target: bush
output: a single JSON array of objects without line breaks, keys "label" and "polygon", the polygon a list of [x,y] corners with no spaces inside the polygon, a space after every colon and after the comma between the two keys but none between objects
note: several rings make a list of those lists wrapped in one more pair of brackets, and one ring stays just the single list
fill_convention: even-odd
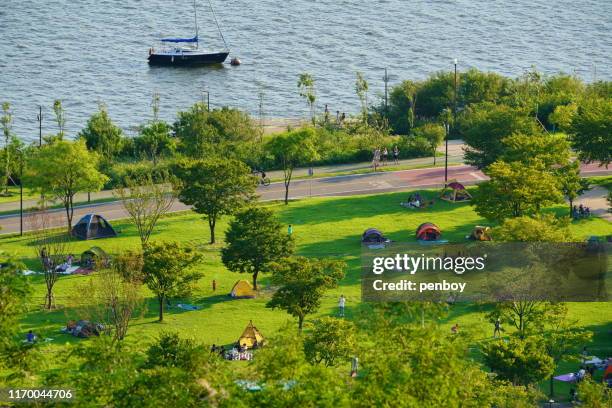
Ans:
[{"label": "bush", "polygon": [[154,182],[162,182],[165,180],[169,170],[170,161],[165,161],[159,162],[155,165],[146,159],[141,161],[131,162],[115,162],[107,166],[102,170],[109,178],[109,180],[104,187],[106,189],[112,189],[120,187],[126,187],[125,182],[126,178],[141,180],[151,176]]}]

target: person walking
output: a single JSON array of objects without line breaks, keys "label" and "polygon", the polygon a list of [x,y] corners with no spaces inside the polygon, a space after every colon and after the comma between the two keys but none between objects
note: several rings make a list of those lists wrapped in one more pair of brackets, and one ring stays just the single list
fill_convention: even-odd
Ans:
[{"label": "person walking", "polygon": [[399,162],[399,150],[396,144],[393,149],[394,164],[396,164],[396,166]]},{"label": "person walking", "polygon": [[289,224],[288,227],[287,232],[289,237],[290,236],[291,238],[293,230],[293,229],[291,224]]},{"label": "person walking", "polygon": [[346,299],[343,294],[342,294],[339,299],[338,303],[339,311],[339,315],[340,317],[344,317],[345,315],[345,307]]},{"label": "person walking", "polygon": [[378,167],[380,163],[380,149],[378,148],[377,147],[374,151],[373,155],[372,166],[375,172],[376,172]]},{"label": "person walking", "polygon": [[492,337],[496,338],[497,336],[501,337],[501,322],[499,318],[497,318],[494,323],[494,336]]},{"label": "person walking", "polygon": [[382,166],[384,166],[386,165],[388,161],[388,157],[389,153],[387,147],[384,147],[383,151],[382,152]]}]

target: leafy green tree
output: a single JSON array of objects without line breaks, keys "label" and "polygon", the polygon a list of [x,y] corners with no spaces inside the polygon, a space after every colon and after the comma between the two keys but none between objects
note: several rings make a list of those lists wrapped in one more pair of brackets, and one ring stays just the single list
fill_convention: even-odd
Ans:
[{"label": "leafy green tree", "polygon": [[89,150],[95,151],[103,158],[110,161],[122,151],[124,142],[124,138],[122,130],[113,123],[104,104],[99,104],[98,112],[94,113],[89,119],[85,127],[78,135],[79,138],[84,140]]},{"label": "leafy green tree", "polygon": [[4,189],[3,195],[8,196],[9,194],[8,187],[11,174],[11,150],[10,146],[14,136],[12,133],[12,122],[13,116],[8,102],[4,102],[2,105],[2,116],[0,119],[0,125],[1,123],[4,139],[3,160],[4,174],[0,178],[0,189]]},{"label": "leafy green tree", "polygon": [[288,204],[289,189],[293,171],[297,166],[304,165],[318,159],[319,155],[314,143],[315,133],[313,129],[309,128],[304,128],[298,130],[276,135],[267,142],[266,149],[274,158],[276,162],[280,164],[283,170],[285,190],[285,204]]},{"label": "leafy green tree", "polygon": [[554,368],[553,358],[547,354],[542,340],[533,336],[523,339],[516,337],[511,337],[509,341],[502,340],[494,341],[484,346],[483,350],[485,363],[493,371],[501,378],[509,381],[516,385],[528,385],[536,383],[552,375]]},{"label": "leafy green tree", "polygon": [[200,255],[196,253],[194,249],[190,247],[186,247],[174,242],[169,242],[161,243],[151,242],[146,247],[143,254],[144,260],[143,268],[144,276],[144,282],[153,293],[157,296],[159,308],[159,322],[163,322],[164,303],[168,298],[176,296],[187,296],[191,290],[191,285],[201,277],[200,273],[191,270],[201,259]]},{"label": "leafy green tree", "polygon": [[[393,132],[397,134],[408,135],[415,126],[417,95],[420,83],[407,80],[391,89],[388,100],[388,107],[387,118]],[[379,113],[384,113],[384,106],[376,108]]]},{"label": "leafy green tree", "polygon": [[356,344],[355,328],[352,322],[341,319],[326,317],[315,321],[312,330],[304,337],[304,351],[307,360],[311,363],[321,364],[322,363],[329,367],[338,365],[339,363],[347,361],[356,353]]},{"label": "leafy green tree", "polygon": [[549,170],[554,167],[565,166],[570,163],[570,145],[565,135],[544,133],[527,135],[520,133],[516,133],[502,140],[502,144],[504,149],[500,159],[506,162],[520,162],[527,166],[543,165],[545,169]]},{"label": "leafy green tree", "polygon": [[539,134],[540,130],[534,118],[528,116],[523,109],[489,103],[483,103],[469,106],[464,114],[461,126],[464,140],[467,145],[465,152],[465,158],[466,162],[482,169],[488,166],[500,158],[505,150],[503,140],[515,133],[521,133],[525,135],[534,135]]},{"label": "leafy green tree", "polygon": [[194,211],[205,216],[208,221],[210,232],[210,243],[215,244],[215,227],[218,220],[222,216],[235,214],[255,199],[256,180],[244,163],[234,159],[214,159],[209,159],[189,162],[185,161],[178,164],[175,169],[175,173],[179,181],[178,192],[178,199],[185,204],[194,206]]},{"label": "leafy green tree", "polygon": [[558,188],[557,178],[541,166],[527,166],[519,162],[506,163],[501,160],[490,165],[485,172],[491,179],[478,185],[477,192],[472,202],[478,214],[490,220],[502,221],[508,218],[526,215],[533,215],[539,213],[541,208],[547,205],[562,202],[562,195]]},{"label": "leafy green tree", "polygon": [[265,307],[283,309],[298,319],[298,329],[302,330],[304,320],[306,315],[313,313],[320,307],[321,300],[326,290],[335,287],[344,276],[345,263],[340,261],[311,259],[303,257],[287,258],[286,260],[272,266],[273,273],[272,282],[279,287]]},{"label": "leafy green tree", "polygon": [[182,338],[175,332],[162,332],[155,343],[149,347],[146,353],[147,357],[145,363],[145,367],[152,368],[157,366],[182,368],[188,372],[197,371],[206,361],[206,350],[202,345],[198,344],[192,339]]},{"label": "leafy green tree", "polygon": [[368,118],[368,103],[367,99],[368,87],[369,89],[368,83],[361,72],[357,72],[356,74],[355,91],[360,101],[361,106],[362,120],[363,124],[367,124]]},{"label": "leafy green tree", "polygon": [[553,125],[553,130],[557,130],[568,131],[571,127],[572,120],[577,110],[577,106],[574,102],[569,104],[556,106],[554,110],[548,117],[548,122]]},{"label": "leafy green tree", "polygon": [[153,162],[154,166],[158,163],[159,159],[167,156],[171,156],[176,149],[175,142],[171,135],[172,127],[165,122],[161,121],[155,121],[141,127],[139,136],[134,139],[135,148],[138,153],[146,157]]},{"label": "leafy green tree", "polygon": [[34,152],[29,163],[28,171],[25,175],[26,183],[39,191],[47,197],[54,197],[62,202],[66,215],[68,232],[71,230],[74,211],[74,196],[79,192],[86,192],[99,191],[107,181],[108,177],[98,171],[98,155],[94,152],[90,152],[87,148],[84,141],[78,141],[74,142],[59,140],[53,143],[45,145]]},{"label": "leafy green tree", "polygon": [[612,393],[609,388],[607,388],[605,384],[600,384],[589,378],[587,378],[578,384],[577,391],[581,406],[593,408],[609,408],[612,404]]},{"label": "leafy green tree", "polygon": [[[594,334],[579,326],[578,321],[570,319],[568,312],[567,304],[561,303],[548,305],[546,312],[543,316],[543,323],[541,333],[543,337],[546,350],[548,354],[552,359],[555,367],[557,367],[560,361],[577,360],[578,358],[577,351],[581,345],[588,343]],[[550,396],[554,396],[553,381],[553,377],[551,373],[550,382]]]},{"label": "leafy green tree", "polygon": [[496,241],[511,242],[572,242],[572,235],[567,220],[557,218],[550,214],[535,217],[525,216],[506,219],[500,227],[495,227],[493,231],[493,236]]},{"label": "leafy green tree", "polygon": [[497,103],[510,93],[510,81],[505,77],[493,72],[485,72],[472,68],[464,72],[460,73],[459,94],[460,102],[460,106],[467,106],[478,103],[485,102],[492,102]]},{"label": "leafy green tree", "polygon": [[580,164],[577,160],[555,171],[558,175],[560,185],[560,189],[565,198],[569,203],[569,214],[571,217],[574,200],[577,198],[589,189],[589,183],[587,179],[581,177],[580,170]]},{"label": "leafy green tree", "polygon": [[[416,106],[416,116],[432,120],[436,118],[446,109],[453,106],[454,102],[454,73],[441,71],[434,74],[419,84],[417,96],[418,102]],[[458,78],[458,87],[461,84],[460,75]],[[457,104],[460,105],[460,100]]]},{"label": "leafy green tree", "polygon": [[177,150],[183,155],[196,159],[201,159],[211,157],[217,157],[238,159],[250,163],[258,159],[256,148],[259,144],[259,131],[249,115],[239,110],[225,107],[208,111],[206,104],[196,103],[189,110],[178,113],[178,117],[173,126],[177,142]]},{"label": "leafy green tree", "polygon": [[416,136],[424,138],[427,142],[431,153],[433,157],[433,164],[436,165],[436,155],[437,149],[445,139],[446,133],[444,127],[438,124],[431,123],[427,123],[415,129],[414,132]]},{"label": "leafy green tree", "polygon": [[58,100],[54,100],[53,106],[53,110],[55,115],[56,122],[58,127],[58,133],[54,138],[53,136],[46,142],[51,143],[56,140],[63,140],[65,128],[66,119],[65,110],[61,100],[57,99]]},{"label": "leafy green tree", "polygon": [[572,119],[571,126],[569,130],[574,148],[578,151],[580,159],[587,162],[599,161],[603,165],[607,166],[612,160],[612,99],[608,98],[598,98],[592,97],[583,99],[579,105],[577,110]]},{"label": "leafy green tree", "polygon": [[301,73],[298,78],[297,86],[298,86],[299,95],[305,99],[309,107],[310,111],[311,120],[313,125],[315,124],[315,102],[316,100],[315,83],[314,79],[311,74],[307,73]]},{"label": "leafy green tree", "polygon": [[253,288],[257,290],[257,280],[259,273],[265,271],[271,263],[280,261],[293,253],[293,241],[291,236],[287,235],[282,226],[271,210],[259,207],[254,207],[241,212],[232,220],[226,233],[226,240],[227,246],[222,249],[221,256],[224,265],[231,271],[252,274]]}]

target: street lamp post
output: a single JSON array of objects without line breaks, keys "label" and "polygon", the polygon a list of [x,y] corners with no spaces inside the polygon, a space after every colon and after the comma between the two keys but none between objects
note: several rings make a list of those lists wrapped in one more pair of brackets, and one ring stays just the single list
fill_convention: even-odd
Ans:
[{"label": "street lamp post", "polygon": [[457,117],[457,65],[458,61],[456,57],[454,60],[454,94],[453,115],[453,134],[456,135]]},{"label": "street lamp post", "polygon": [[20,193],[20,236],[23,236],[23,167],[24,161],[23,152],[19,150],[20,164],[20,173],[19,177]]},{"label": "street lamp post", "polygon": [[42,145],[42,122],[43,118],[42,111],[42,105],[39,105],[39,112],[37,116],[37,119],[39,123],[39,147],[43,146]]},{"label": "street lamp post", "polygon": [[447,186],[448,176],[448,143],[450,127],[450,126],[447,120],[444,125],[445,131],[445,162],[444,181],[445,187]]},{"label": "street lamp post", "polygon": [[[210,94],[208,90],[201,91],[206,94],[206,98],[207,110],[210,111]],[[204,100],[201,101],[204,102]]]}]

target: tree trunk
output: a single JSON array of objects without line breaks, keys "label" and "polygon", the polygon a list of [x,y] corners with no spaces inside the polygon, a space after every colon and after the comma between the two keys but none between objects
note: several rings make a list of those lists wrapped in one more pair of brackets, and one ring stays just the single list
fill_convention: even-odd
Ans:
[{"label": "tree trunk", "polygon": [[569,212],[570,218],[573,218],[573,212],[572,214],[573,208],[573,199],[569,199]]},{"label": "tree trunk", "polygon": [[52,292],[52,287],[47,289],[46,301],[46,305],[45,306],[47,310],[51,310],[52,308],[53,295]]},{"label": "tree trunk", "polygon": [[436,163],[436,150],[434,147],[433,154],[433,164],[435,167]]},{"label": "tree trunk", "polygon": [[291,180],[292,174],[292,169],[286,169],[284,175],[285,173],[285,178],[284,182],[285,188],[285,200],[284,198],[285,205],[288,205],[288,200],[289,188]]},{"label": "tree trunk", "polygon": [[550,392],[549,397],[552,399],[554,395],[554,387],[553,378],[554,374],[551,374],[550,381]]},{"label": "tree trunk", "polygon": [[298,319],[298,326],[299,332],[301,332],[303,327],[304,317],[305,316],[299,316]]},{"label": "tree trunk", "polygon": [[68,200],[66,200],[64,205],[66,213],[67,218],[67,222],[68,234],[72,233],[71,232],[71,223],[72,221],[70,213],[70,204]]},{"label": "tree trunk", "polygon": [[253,274],[252,280],[253,282],[253,286],[254,290],[257,290],[257,283],[258,271],[255,271]]},{"label": "tree trunk", "polygon": [[210,244],[214,244],[215,242],[215,231],[216,217],[209,216],[208,220],[209,224],[210,232]]},{"label": "tree trunk", "polygon": [[157,321],[162,322],[163,320],[164,295],[159,295],[158,297],[159,305],[159,320]]}]

